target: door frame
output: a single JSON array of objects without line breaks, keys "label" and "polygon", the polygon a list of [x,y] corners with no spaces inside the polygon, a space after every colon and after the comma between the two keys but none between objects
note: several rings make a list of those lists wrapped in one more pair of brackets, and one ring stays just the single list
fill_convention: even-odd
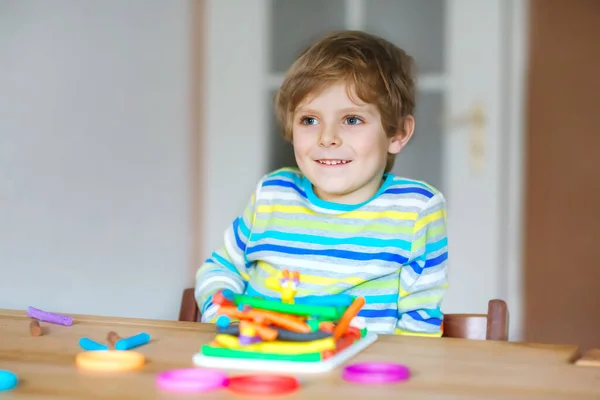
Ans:
[{"label": "door frame", "polygon": [[[232,109],[249,104],[255,114],[247,124],[254,124],[268,133],[268,116],[260,114],[261,104],[252,104],[252,99],[235,97],[235,85],[244,82],[245,78],[260,76],[265,69],[262,61],[253,64],[247,77],[237,77],[223,88],[220,81],[229,78],[222,65],[243,61],[243,57],[256,57],[265,60],[268,55],[268,45],[256,52],[246,52],[240,55],[228,54],[226,47],[237,39],[227,35],[229,29],[236,29],[242,24],[248,29],[263,31],[269,27],[252,25],[252,15],[269,12],[268,1],[264,0],[249,2],[237,0],[189,0],[204,3],[204,28],[201,40],[196,40],[197,52],[204,54],[201,81],[205,83],[201,100],[197,102],[202,105],[201,111],[196,107],[196,112],[204,118],[195,131],[202,133],[198,179],[199,195],[193,206],[199,210],[196,218],[202,240],[199,259],[205,258],[222,241],[222,233],[234,215],[240,212],[247,199],[239,193],[250,193],[266,166],[268,139],[265,133],[259,140],[237,139],[238,147],[249,150],[241,152],[239,148],[233,158],[247,166],[244,177],[240,179],[238,169],[229,167],[220,160],[232,152],[230,143],[223,139],[224,135],[232,136],[231,130],[244,129],[244,122],[228,116],[230,112],[223,110],[223,104],[229,104]],[[520,340],[523,336],[523,294],[523,250],[522,246],[524,189],[525,83],[527,74],[528,0],[503,0],[503,55],[503,78],[506,83],[502,101],[503,130],[505,134],[501,156],[504,166],[500,177],[503,196],[501,202],[502,225],[499,235],[502,273],[498,275],[501,298],[508,302],[510,313],[510,340]],[[255,88],[257,98],[264,95],[265,82],[268,78],[263,76],[261,81],[247,83]],[[231,15],[224,15],[223,9],[226,3],[234,11]],[[228,181],[239,182],[232,185],[222,185]],[[235,198],[233,193],[230,186],[235,186]],[[229,95],[227,103],[223,101]],[[218,2],[218,8],[213,7]]]},{"label": "door frame", "polygon": [[506,188],[502,202],[502,214],[505,215],[500,247],[505,249],[502,255],[501,265],[506,266],[502,290],[502,297],[507,302],[510,314],[509,335],[511,341],[521,341],[524,336],[524,312],[523,279],[524,271],[523,252],[524,222],[523,213],[525,190],[525,180],[526,100],[526,87],[528,64],[529,19],[529,0],[506,0],[504,22],[506,57],[504,64],[505,77],[507,90],[503,99],[506,140],[502,153],[503,165],[507,166],[503,171],[501,184]]}]

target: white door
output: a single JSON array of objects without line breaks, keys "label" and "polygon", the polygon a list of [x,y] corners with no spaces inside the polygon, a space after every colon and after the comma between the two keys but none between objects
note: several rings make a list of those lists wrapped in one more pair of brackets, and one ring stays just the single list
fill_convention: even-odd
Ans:
[{"label": "white door", "polygon": [[[291,150],[281,139],[272,114],[272,97],[282,80],[283,74],[301,48],[330,29],[360,29],[380,35],[404,48],[415,57],[420,70],[415,137],[398,158],[394,173],[408,177],[427,181],[442,190],[448,202],[450,285],[443,312],[486,312],[488,299],[506,297],[506,271],[500,265],[503,261],[501,222],[505,215],[500,199],[502,172],[503,84],[503,29],[505,0],[213,0],[208,2],[207,93],[206,103],[207,187],[207,253],[220,243],[222,230],[242,208],[258,177],[268,171],[294,162]],[[226,157],[245,167],[239,168],[222,161]],[[478,124],[479,115],[483,115],[483,125]]]}]

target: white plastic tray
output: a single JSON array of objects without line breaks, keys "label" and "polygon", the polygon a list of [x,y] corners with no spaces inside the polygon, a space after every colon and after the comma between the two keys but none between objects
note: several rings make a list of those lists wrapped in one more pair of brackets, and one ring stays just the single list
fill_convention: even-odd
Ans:
[{"label": "white plastic tray", "polygon": [[349,347],[328,359],[321,361],[308,362],[252,359],[244,359],[206,356],[201,353],[196,353],[193,357],[193,363],[197,366],[211,368],[243,370],[249,370],[267,372],[308,373],[322,373],[330,371],[334,369],[360,352],[376,341],[378,337],[376,333],[367,333],[364,337]]}]

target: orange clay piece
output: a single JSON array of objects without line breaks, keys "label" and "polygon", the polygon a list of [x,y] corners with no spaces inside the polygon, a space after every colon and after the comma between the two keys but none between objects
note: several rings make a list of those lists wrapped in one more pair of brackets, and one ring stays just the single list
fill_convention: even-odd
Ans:
[{"label": "orange clay piece", "polygon": [[284,317],[290,320],[291,321],[299,322],[300,323],[304,323],[306,319],[306,317],[282,313],[281,312],[266,310],[258,309],[254,309],[249,311],[258,312],[266,318],[275,317]]},{"label": "orange clay piece", "polygon": [[328,321],[324,321],[319,324],[319,330],[330,333],[333,333],[335,326],[336,325],[332,322]]},{"label": "orange clay piece", "polygon": [[305,321],[307,320],[303,317],[299,317],[291,315],[279,313],[278,312],[263,310],[252,310],[254,311],[263,314],[267,321],[268,322],[286,329],[301,333],[308,333],[312,331],[309,325]]},{"label": "orange clay piece", "polygon": [[237,318],[241,320],[263,320],[265,324],[270,323],[295,332],[304,333],[312,332],[310,328],[304,321],[289,315],[266,311],[253,309],[245,312],[240,311],[234,307],[224,306],[219,307],[219,313],[233,318]]},{"label": "orange clay piece", "polygon": [[260,321],[264,324],[273,324],[295,332],[308,333],[311,331],[309,326],[302,320],[289,315],[282,314],[263,310],[251,310],[244,312],[242,312],[233,307],[222,307],[219,308],[219,313],[235,318],[248,320],[252,320],[256,322]]},{"label": "orange clay piece", "polygon": [[219,290],[213,294],[213,296],[212,300],[213,304],[217,304],[221,306],[233,306],[234,304],[233,302],[225,298],[221,290]]},{"label": "orange clay piece", "polygon": [[349,307],[347,308],[334,329],[333,336],[336,339],[340,338],[347,330],[350,325],[351,320],[356,316],[365,303],[365,299],[362,297],[357,297]]},{"label": "orange clay piece", "polygon": [[121,338],[116,332],[112,331],[108,333],[107,337],[107,341],[114,347],[114,346],[118,340],[122,339]]},{"label": "orange clay piece", "polygon": [[266,310],[256,309],[250,309],[247,311],[240,311],[237,307],[233,306],[221,306],[219,309],[219,313],[223,313],[227,312],[227,316],[233,316],[228,314],[234,314],[240,319],[246,319],[253,320],[254,322],[267,320],[271,317],[284,317],[289,320],[301,323],[305,322],[305,317],[281,313],[279,312]]},{"label": "orange clay piece", "polygon": [[32,320],[30,324],[30,332],[31,336],[37,337],[43,335],[43,332],[38,320]]},{"label": "orange clay piece", "polygon": [[278,335],[278,331],[269,327],[247,320],[240,322],[240,329],[242,329],[242,324],[245,326],[252,327],[260,338],[265,341],[274,341]]}]

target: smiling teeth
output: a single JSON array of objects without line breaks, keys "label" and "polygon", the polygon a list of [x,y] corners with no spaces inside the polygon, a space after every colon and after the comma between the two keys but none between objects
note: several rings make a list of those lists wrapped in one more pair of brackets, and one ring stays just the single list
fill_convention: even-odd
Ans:
[{"label": "smiling teeth", "polygon": [[350,161],[342,160],[318,160],[319,163],[323,164],[332,165],[345,164],[349,162]]}]

